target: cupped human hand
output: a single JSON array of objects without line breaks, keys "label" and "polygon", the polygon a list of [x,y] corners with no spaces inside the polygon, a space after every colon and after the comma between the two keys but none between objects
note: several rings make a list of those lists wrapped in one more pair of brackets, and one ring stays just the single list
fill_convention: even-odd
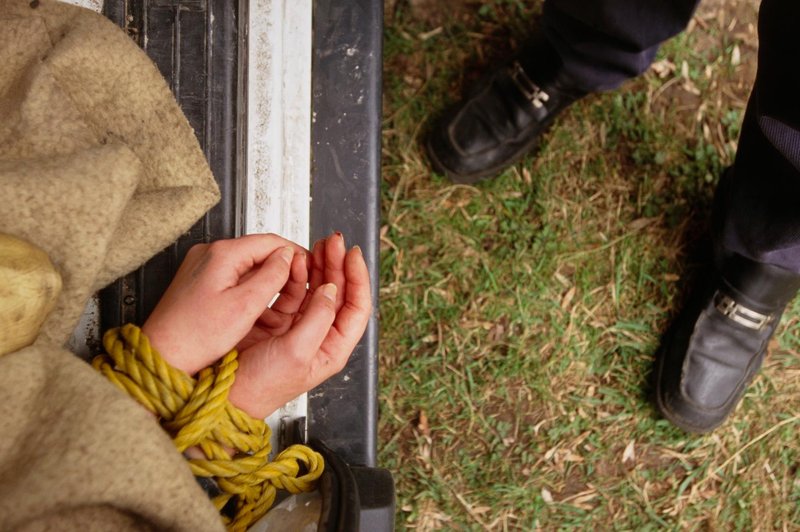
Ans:
[{"label": "cupped human hand", "polygon": [[271,234],[257,234],[234,239],[196,245],[190,249],[167,290],[141,329],[165,360],[173,366],[191,374],[213,363],[233,348],[252,328],[274,297],[287,286],[294,286],[290,281],[290,272],[305,267],[307,250],[281,237]]},{"label": "cupped human hand", "polygon": [[239,370],[229,397],[232,403],[255,417],[265,417],[287,402],[316,386],[343,369],[351,353],[364,332],[372,310],[372,302],[368,271],[360,248],[354,247],[347,252],[342,234],[336,233],[314,244],[308,289],[302,297],[300,267],[296,272],[298,277],[290,282],[272,307],[264,311],[250,332],[239,344]]},{"label": "cupped human hand", "polygon": [[191,249],[167,291],[142,328],[152,344],[169,364],[191,374],[213,363],[235,346],[239,351],[239,368],[229,397],[232,403],[255,417],[265,417],[288,401],[319,384],[342,369],[365,329],[372,309],[369,277],[362,253],[358,247],[346,251],[342,234],[336,233],[316,243],[312,253],[276,235],[254,235],[196,246]]}]

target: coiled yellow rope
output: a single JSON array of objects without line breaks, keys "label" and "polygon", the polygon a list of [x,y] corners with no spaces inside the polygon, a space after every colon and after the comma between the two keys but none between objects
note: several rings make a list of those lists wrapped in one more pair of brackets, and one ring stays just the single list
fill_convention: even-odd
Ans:
[{"label": "coiled yellow rope", "polygon": [[[285,489],[292,493],[311,491],[324,469],[323,457],[306,446],[292,445],[270,462],[270,428],[261,420],[255,419],[233,406],[227,399],[238,366],[237,353],[234,349],[213,366],[200,371],[196,380],[185,373],[168,365],[161,357],[138,327],[130,324],[105,332],[103,343],[107,354],[98,355],[91,364],[118,387],[160,418],[161,426],[172,436],[179,453],[191,447],[199,447],[208,459],[190,459],[189,464],[195,476],[213,478],[223,493],[212,500],[219,511],[235,496],[236,513],[232,520],[223,516],[229,531],[243,531],[265,514],[274,501],[277,488]],[[307,471],[300,476],[300,463]],[[237,452],[231,457],[230,449]]]}]

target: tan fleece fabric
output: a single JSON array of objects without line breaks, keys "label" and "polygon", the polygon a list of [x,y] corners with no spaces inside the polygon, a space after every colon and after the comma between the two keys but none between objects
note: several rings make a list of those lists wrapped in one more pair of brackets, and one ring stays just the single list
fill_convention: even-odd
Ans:
[{"label": "tan fleece fabric", "polygon": [[[39,179],[35,165],[61,154],[60,165],[81,165],[80,160],[104,159],[114,172],[100,171],[76,177],[85,189],[105,187],[106,202],[82,201],[52,201],[41,195],[42,185],[32,197],[33,185],[21,189],[5,186],[0,192],[5,207],[0,212],[0,226],[8,233],[24,237],[36,233],[35,243],[47,252],[57,267],[63,267],[65,291],[56,309],[43,327],[42,340],[63,343],[68,337],[89,295],[144,262],[187,230],[218,198],[217,187],[192,131],[156,67],[123,32],[101,16],[87,10],[56,2],[38,2],[35,9],[25,0],[0,0],[0,161],[30,160],[27,175],[17,170],[13,180]],[[87,286],[87,274],[75,279],[76,270],[65,264],[76,255],[76,249],[64,242],[54,226],[67,224],[87,232],[82,242],[97,238],[92,251],[81,249],[77,253],[100,267]],[[19,210],[41,214],[19,221]],[[85,155],[86,150],[115,153]],[[5,171],[14,171],[14,163],[4,166]]]},{"label": "tan fleece fabric", "polygon": [[150,415],[63,347],[92,292],[134,269],[182,234],[218,200],[218,190],[193,132],[155,66],[119,28],[93,12],[54,1],[0,0],[0,232],[23,238],[46,251],[63,278],[64,288],[54,311],[47,318],[34,345],[0,358],[0,529],[63,530],[221,530],[220,518],[193,478],[186,463]]},{"label": "tan fleece fabric", "polygon": [[104,381],[95,383],[91,368],[71,353],[50,347],[32,346],[3,357],[0,367],[0,390],[14,389],[16,393],[2,393],[3,399],[0,403],[0,529],[61,530],[84,530],[89,523],[99,530],[120,530],[121,524],[128,523],[129,529],[220,530],[222,526],[219,516],[193,478],[184,460],[150,414]]}]

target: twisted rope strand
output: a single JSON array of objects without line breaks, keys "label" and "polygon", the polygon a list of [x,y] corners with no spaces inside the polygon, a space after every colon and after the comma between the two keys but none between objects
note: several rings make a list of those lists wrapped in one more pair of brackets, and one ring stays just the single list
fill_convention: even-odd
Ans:
[{"label": "twisted rope strand", "polygon": [[[123,327],[109,330],[102,340],[107,353],[96,356],[91,365],[119,388],[160,418],[161,427],[170,434],[177,449],[182,452],[191,447],[199,447],[207,459],[190,459],[188,463],[194,476],[213,478],[222,492],[211,501],[219,511],[235,498],[235,514],[232,519],[222,518],[230,531],[244,531],[267,512],[275,500],[277,489],[284,489],[292,493],[312,491],[324,468],[323,457],[306,446],[294,445],[281,452],[273,461],[269,461],[271,431],[264,421],[252,418],[228,402],[228,395],[235,379],[235,372],[238,367],[237,353],[234,349],[214,365],[201,371],[196,380],[166,363],[138,327],[128,324]],[[233,457],[228,453],[231,448],[235,450]],[[301,466],[305,473],[300,476]]]}]

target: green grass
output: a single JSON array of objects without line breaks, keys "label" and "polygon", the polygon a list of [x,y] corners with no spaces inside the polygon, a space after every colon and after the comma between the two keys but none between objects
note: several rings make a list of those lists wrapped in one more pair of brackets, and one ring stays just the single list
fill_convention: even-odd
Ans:
[{"label": "green grass", "polygon": [[[431,172],[420,146],[428,123],[442,108],[456,100],[462,87],[521,40],[540,10],[540,5],[498,0],[491,2],[387,2],[384,106],[383,219],[381,269],[381,369],[380,464],[392,470],[398,486],[398,529],[505,530],[596,528],[621,530],[702,529],[800,529],[797,429],[800,381],[799,304],[788,313],[765,367],[731,420],[710,436],[688,436],[658,417],[648,397],[648,379],[660,338],[678,309],[685,277],[701,262],[710,204],[717,175],[731,162],[755,60],[754,50],[742,41],[756,11],[744,1],[702,8],[693,29],[664,46],[658,59],[676,65],[663,79],[652,71],[612,93],[590,96],[573,106],[546,137],[540,151],[495,179],[474,187],[456,186]],[[739,45],[743,63],[731,66],[732,47]],[[632,441],[633,458],[622,461]],[[735,12],[737,27],[727,31]]]}]

